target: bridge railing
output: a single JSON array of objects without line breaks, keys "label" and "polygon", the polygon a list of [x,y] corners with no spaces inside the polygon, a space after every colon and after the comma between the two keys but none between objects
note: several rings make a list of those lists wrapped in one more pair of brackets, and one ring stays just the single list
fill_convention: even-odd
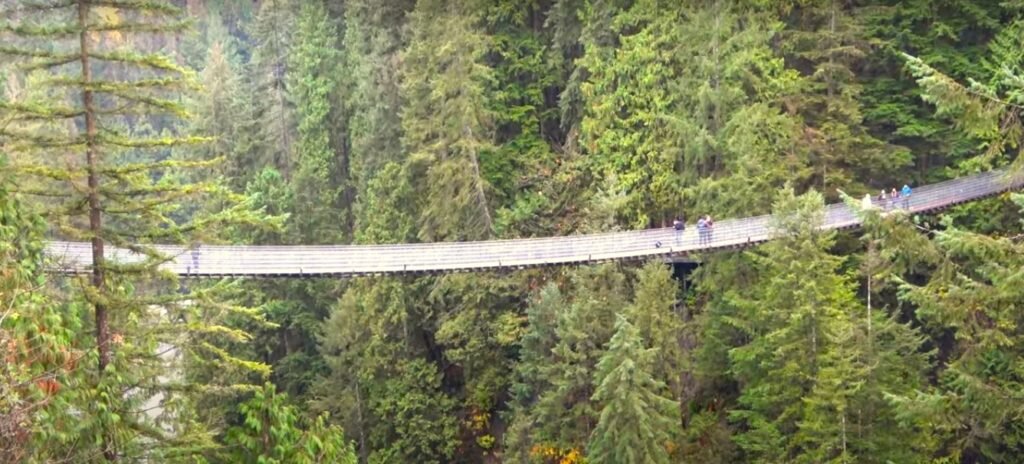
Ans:
[{"label": "bridge railing", "polygon": [[[723,220],[716,223],[708,241],[703,240],[691,224],[681,234],[670,228],[553,237],[483,241],[378,245],[275,246],[230,246],[204,245],[194,252],[185,247],[158,245],[157,249],[173,258],[165,267],[181,275],[341,275],[422,272],[439,272],[499,268],[509,268],[641,258],[663,255],[690,253],[757,243],[770,239],[769,215]],[[897,199],[896,209],[906,207],[913,212],[926,211],[986,196],[1020,186],[1018,182],[1012,185],[997,171],[961,178],[917,188],[906,202]],[[66,272],[86,272],[90,261],[89,243],[52,242],[47,251]],[[831,229],[855,226],[859,222],[853,211],[845,204],[826,205],[824,227]],[[111,259],[129,262],[138,258],[123,250],[112,250]]]}]

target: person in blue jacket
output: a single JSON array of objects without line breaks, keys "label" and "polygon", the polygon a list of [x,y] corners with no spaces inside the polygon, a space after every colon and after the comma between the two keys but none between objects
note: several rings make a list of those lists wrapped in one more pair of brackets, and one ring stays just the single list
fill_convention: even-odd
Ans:
[{"label": "person in blue jacket", "polygon": [[911,188],[906,183],[902,188],[901,192],[901,196],[903,204],[904,209],[909,209],[909,200],[911,193]]}]

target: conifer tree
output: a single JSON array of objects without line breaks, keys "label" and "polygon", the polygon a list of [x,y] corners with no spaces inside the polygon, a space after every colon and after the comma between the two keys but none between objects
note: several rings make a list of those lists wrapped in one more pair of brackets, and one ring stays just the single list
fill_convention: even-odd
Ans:
[{"label": "conifer tree", "polygon": [[584,114],[585,100],[580,87],[590,76],[592,66],[613,61],[614,50],[618,42],[613,25],[614,19],[630,2],[625,0],[598,0],[589,2],[584,0],[559,0],[552,7],[548,22],[555,35],[555,43],[564,46],[563,52],[574,58],[564,87],[559,97],[562,127],[567,133],[567,145],[571,145],[580,132],[580,127]]},{"label": "conifer tree", "polygon": [[[853,300],[852,288],[836,272],[840,260],[826,253],[833,238],[831,234],[821,233],[816,228],[823,219],[820,194],[811,193],[798,200],[791,191],[780,196],[773,225],[779,236],[764,247],[764,257],[757,260],[764,277],[751,286],[752,295],[744,302],[745,312],[733,321],[749,338],[749,343],[730,351],[731,368],[741,387],[738,408],[731,412],[732,419],[743,422],[745,430],[735,436],[736,443],[747,452],[752,462],[777,462],[796,458],[802,451],[793,441],[804,413],[803,398],[814,390],[823,371],[833,366],[827,360],[841,323],[850,311]],[[856,379],[839,377],[836,382],[845,383]]]},{"label": "conifer tree", "polygon": [[686,205],[699,211],[712,211],[718,215],[750,214],[756,211],[768,212],[772,199],[763,192],[776,190],[787,181],[798,183],[806,177],[806,155],[797,139],[801,122],[784,107],[786,96],[797,89],[801,78],[794,70],[786,69],[784,61],[771,46],[779,25],[776,19],[753,7],[720,0],[714,0],[689,9],[686,21],[679,25],[677,55],[684,59],[675,88],[679,104],[673,114],[675,130],[682,141],[681,170]]},{"label": "conifer tree", "polygon": [[922,384],[928,354],[921,352],[923,339],[912,329],[891,319],[883,310],[866,315],[855,299],[851,280],[840,272],[841,259],[828,254],[834,235],[816,230],[821,220],[821,196],[813,192],[798,198],[789,193],[781,196],[776,206],[775,229],[780,235],[755,257],[757,277],[735,300],[743,310],[728,321],[750,339],[730,351],[731,370],[740,383],[741,392],[731,416],[745,427],[734,439],[752,461],[841,462],[919,460],[928,453],[929,445],[918,429],[899,426],[896,410],[884,399],[895,392],[909,392]]},{"label": "conifer tree", "polygon": [[228,430],[226,443],[230,451],[223,458],[224,462],[271,464],[295,463],[300,464],[325,464],[329,463],[356,464],[357,460],[356,454],[340,428],[326,424],[324,416],[319,416],[309,424],[305,424],[295,407],[288,405],[286,395],[277,393],[272,384],[266,384],[263,389],[255,392],[253,397],[239,406],[243,419],[243,424]]},{"label": "conifer tree", "polygon": [[607,350],[598,363],[595,380],[596,390],[592,399],[602,404],[599,421],[588,446],[588,462],[601,463],[669,463],[668,447],[678,428],[677,403],[664,396],[666,385],[654,378],[652,366],[655,349],[645,349],[639,331],[622,315],[617,318],[615,335],[611,338]]},{"label": "conifer tree", "polygon": [[904,147],[889,146],[871,135],[863,124],[861,101],[862,86],[855,72],[870,51],[862,27],[847,4],[833,0],[819,0],[798,5],[780,1],[780,7],[790,11],[791,27],[779,34],[788,66],[800,71],[806,77],[792,102],[803,117],[805,142],[809,147],[809,162],[815,171],[810,183],[823,193],[861,187],[862,179],[877,179],[912,163],[911,153]]},{"label": "conifer tree", "polygon": [[604,347],[613,334],[615,315],[628,305],[625,276],[611,264],[593,268],[584,268],[575,272],[571,277],[574,299],[568,308],[559,315],[555,330],[557,341],[551,351],[551,359],[543,370],[543,380],[551,386],[539,394],[532,421],[536,426],[533,434],[535,443],[542,443],[560,450],[583,450],[598,421],[599,412],[595,403],[591,401],[594,391],[593,381],[598,361],[604,352]]},{"label": "conifer tree", "polygon": [[[925,425],[938,445],[938,455],[950,460],[968,461],[1013,462],[1021,452],[1021,433],[1016,419],[1021,413],[1020,374],[1017,368],[1023,353],[1013,341],[1020,338],[1022,321],[1017,307],[1021,297],[1020,271],[1024,252],[1018,240],[1003,236],[986,236],[956,227],[937,232],[934,242],[940,257],[937,268],[927,282],[920,285],[905,281],[901,284],[904,300],[917,306],[916,313],[930,330],[956,330],[956,339],[940,346],[947,361],[937,372],[938,380],[934,387],[896,395],[896,403],[905,426],[918,427]],[[1024,197],[1018,194],[1012,197],[1018,208],[1024,209]]]},{"label": "conifer tree", "polygon": [[918,57],[954,79],[965,82],[970,78],[985,83],[988,79],[982,60],[985,45],[1002,26],[1017,15],[1016,7],[1010,2],[958,0],[945,1],[938,9],[930,0],[909,0],[901,2],[873,2],[858,11],[859,22],[863,24],[867,36],[876,46],[876,52],[869,54],[862,73],[865,82],[863,94],[865,122],[877,137],[897,146],[907,147],[914,155],[914,171],[900,173],[902,179],[912,174],[920,179],[942,178],[946,166],[958,164],[977,155],[980,151],[975,141],[949,131],[950,122],[957,124],[960,117],[946,122],[930,105],[921,101],[922,90],[907,79],[905,53]]},{"label": "conifer tree", "polygon": [[[452,412],[453,402],[440,388],[440,378],[435,365],[422,360],[430,354],[422,342],[429,337],[426,326],[432,323],[414,302],[422,293],[422,284],[414,280],[394,278],[360,280],[352,284],[324,323],[319,346],[330,372],[316,384],[316,408],[333,412],[357,442],[359,454],[365,462],[387,462],[413,460],[443,461],[453,453],[457,427]],[[403,168],[395,163],[387,163],[367,185],[366,197],[357,210],[359,228],[355,233],[356,243],[400,243],[412,239],[414,231],[412,212],[408,207],[412,191]],[[401,413],[401,423],[395,419]]]},{"label": "conifer tree", "polygon": [[288,96],[287,77],[290,71],[289,56],[292,50],[297,8],[297,2],[290,0],[271,0],[261,2],[250,31],[254,44],[249,73],[253,76],[253,90],[261,97],[257,101],[257,118],[264,133],[262,149],[257,165],[273,167],[289,179],[293,166],[293,153],[295,142],[295,110]]},{"label": "conifer tree", "polygon": [[342,52],[334,46],[338,33],[329,19],[324,5],[319,2],[304,2],[297,21],[297,32],[290,57],[289,93],[295,104],[296,118],[298,122],[294,180],[296,191],[292,220],[302,243],[338,243],[344,240],[351,222],[348,218],[349,206],[347,199],[349,162],[346,143],[346,127],[335,125],[336,114],[345,111],[336,99],[340,86]]},{"label": "conifer tree", "polygon": [[966,161],[964,166],[970,170],[1004,165],[1011,161],[1017,163],[1013,166],[1019,171],[1024,166],[1018,153],[1024,132],[1020,120],[1022,99],[1021,92],[1024,73],[1024,58],[1013,52],[1014,48],[1022,43],[1021,32],[1024,28],[1020,23],[1010,26],[992,45],[992,52],[985,66],[992,74],[986,77],[986,82],[972,81],[968,86],[939,71],[920,58],[904,54],[908,66],[921,86],[922,98],[927,102],[935,105],[937,116],[946,118],[965,135],[979,141],[984,150],[983,155]]},{"label": "conifer tree", "polygon": [[[204,139],[177,134],[174,119],[187,114],[177,101],[179,93],[192,85],[193,75],[164,56],[121,46],[122,39],[140,34],[159,34],[182,29],[178,9],[163,2],[111,1],[100,4],[84,0],[46,4],[25,3],[18,11],[19,22],[5,22],[0,29],[7,39],[0,54],[20,58],[21,69],[46,71],[39,84],[44,91],[44,98],[0,103],[0,110],[11,123],[0,129],[5,148],[19,154],[15,169],[39,180],[27,192],[47,195],[47,217],[61,238],[92,242],[91,274],[75,297],[91,306],[96,338],[88,360],[94,364],[74,408],[82,412],[82,419],[68,424],[67,434],[51,441],[49,453],[71,456],[102,455],[106,460],[168,458],[214,445],[201,424],[192,423],[187,392],[170,388],[176,380],[167,374],[166,358],[152,356],[161,342],[175,347],[193,359],[232,372],[261,366],[233,358],[214,343],[189,344],[190,338],[205,333],[236,340],[246,337],[243,332],[221,325],[227,313],[246,314],[210,300],[219,291],[216,286],[185,297],[165,291],[178,286],[157,268],[168,258],[150,248],[149,243],[194,243],[212,238],[224,223],[258,220],[239,199],[214,182],[179,183],[184,170],[206,167],[209,163],[167,159],[168,149],[198,143]],[[189,212],[183,209],[186,202],[205,199],[225,205],[216,211]],[[107,244],[134,251],[135,262],[109,260]],[[140,407],[156,394],[164,399],[162,415],[142,413]],[[61,130],[38,132],[32,121],[56,123]],[[166,124],[152,136],[140,137],[150,123]]]},{"label": "conifer tree", "polygon": [[351,172],[358,193],[356,198],[361,198],[367,184],[387,162],[403,162],[400,77],[399,56],[404,47],[403,32],[407,13],[416,5],[414,0],[355,0],[346,3],[345,24],[345,59],[351,69],[353,85],[350,102],[352,114],[351,126]]},{"label": "conifer tree", "polygon": [[491,118],[485,108],[484,85],[492,76],[490,69],[482,63],[486,40],[479,27],[479,11],[472,9],[472,2],[443,2],[435,0],[420,0],[410,15],[410,44],[403,54],[402,89],[405,105],[402,115],[403,145],[408,153],[414,187],[419,193],[419,237],[426,241],[485,238],[492,234],[494,220],[488,193],[489,187],[480,163],[480,153],[491,146]]},{"label": "conifer tree", "polygon": [[534,446],[533,432],[538,425],[532,411],[542,393],[551,387],[545,375],[546,367],[552,361],[552,350],[557,340],[555,330],[559,312],[565,309],[566,302],[556,284],[550,283],[543,288],[527,309],[527,328],[519,342],[520,348],[515,380],[510,389],[510,424],[505,435],[505,458],[511,462],[522,463],[530,462],[530,456]]},{"label": "conifer tree", "polygon": [[674,49],[678,43],[679,23],[684,21],[682,6],[652,2],[639,2],[615,17],[613,32],[617,34],[621,42],[612,59],[591,47],[580,61],[588,71],[588,79],[580,86],[587,107],[581,126],[581,143],[592,159],[595,179],[611,178],[617,183],[610,188],[625,193],[625,200],[617,214],[628,226],[641,227],[663,224],[674,216],[682,199],[678,171],[680,164],[678,133],[673,131],[672,123],[676,94],[669,85],[676,81],[681,67]]},{"label": "conifer tree", "polygon": [[261,150],[260,145],[262,132],[257,126],[252,90],[247,79],[240,75],[236,57],[232,56],[230,47],[221,42],[214,42],[211,46],[204,65],[199,75],[201,90],[190,107],[195,116],[192,122],[192,128],[195,132],[213,138],[211,142],[193,150],[185,150],[184,156],[197,160],[211,160],[220,157],[226,158],[219,171],[233,188],[242,190],[248,182],[257,176],[258,168],[254,153]]}]

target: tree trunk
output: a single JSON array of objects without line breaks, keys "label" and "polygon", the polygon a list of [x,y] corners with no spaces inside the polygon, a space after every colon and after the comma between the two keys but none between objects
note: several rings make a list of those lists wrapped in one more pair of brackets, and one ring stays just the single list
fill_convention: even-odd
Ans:
[{"label": "tree trunk", "polygon": [[[105,265],[104,244],[102,237],[102,222],[99,193],[98,154],[96,148],[96,140],[97,132],[93,93],[88,86],[91,82],[90,47],[89,31],[85,30],[88,21],[89,3],[85,0],[78,0],[78,22],[82,30],[80,34],[80,58],[83,85],[82,94],[86,131],[86,151],[88,179],[89,229],[91,234],[92,254],[92,284],[100,295],[104,294],[105,280],[104,269]],[[111,360],[109,331],[107,309],[101,302],[94,303],[99,376],[102,377]],[[117,461],[117,453],[113,438],[108,430],[103,430],[102,447],[104,458],[108,461]]]}]

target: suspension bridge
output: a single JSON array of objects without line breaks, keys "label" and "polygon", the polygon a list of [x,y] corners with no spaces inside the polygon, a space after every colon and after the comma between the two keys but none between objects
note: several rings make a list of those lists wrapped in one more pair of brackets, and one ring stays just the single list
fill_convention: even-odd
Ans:
[{"label": "suspension bridge", "polygon": [[[771,240],[770,215],[759,216],[716,221],[710,236],[702,238],[691,224],[681,233],[669,228],[552,237],[464,242],[418,243],[383,245],[310,245],[288,246],[206,245],[193,248],[171,245],[154,245],[155,250],[170,258],[162,267],[184,277],[285,277],[289,278],[465,272],[512,269],[656,258],[669,258],[750,246]],[[1024,187],[1024,179],[1011,177],[998,170],[968,176],[916,188],[907,200],[897,200],[896,208],[915,213],[927,213]],[[52,241],[47,244],[46,253],[50,259],[49,271],[70,274],[91,273],[91,245],[87,242]],[[833,230],[853,228],[860,225],[858,217],[847,204],[835,203],[826,206],[823,228]],[[141,257],[128,250],[107,248],[108,259],[121,262],[140,261]],[[883,205],[875,199],[875,206],[891,209],[888,201]]]}]

